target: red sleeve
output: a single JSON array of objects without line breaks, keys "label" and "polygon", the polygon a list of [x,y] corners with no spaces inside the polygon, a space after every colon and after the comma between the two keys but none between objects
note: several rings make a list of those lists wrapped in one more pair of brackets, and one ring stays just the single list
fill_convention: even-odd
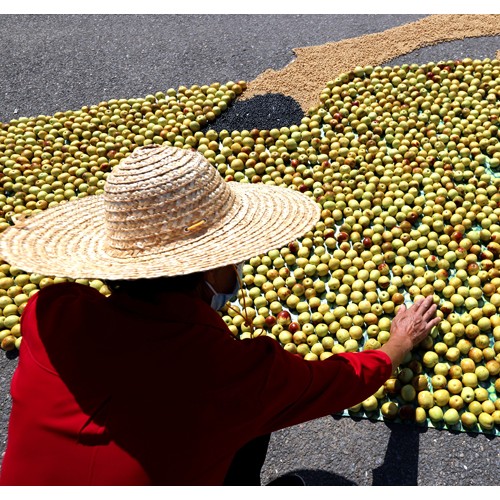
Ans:
[{"label": "red sleeve", "polygon": [[323,361],[306,361],[285,351],[277,342],[267,338],[242,341],[248,351],[247,356],[254,357],[255,366],[259,366],[259,372],[265,376],[259,398],[261,429],[262,433],[272,432],[281,428],[329,415],[357,404],[376,392],[392,374],[392,363],[388,355],[378,350],[370,350],[363,352],[337,354]]}]

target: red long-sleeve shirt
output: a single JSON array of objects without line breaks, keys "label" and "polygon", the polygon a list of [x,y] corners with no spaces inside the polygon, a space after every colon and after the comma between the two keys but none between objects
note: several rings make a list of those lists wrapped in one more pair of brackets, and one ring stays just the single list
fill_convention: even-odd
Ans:
[{"label": "red long-sleeve shirt", "polygon": [[94,289],[76,284],[59,284],[44,289],[30,299],[21,319],[23,336],[18,365],[11,384],[13,403],[9,426],[7,447],[0,475],[0,485],[216,485],[222,483],[235,452],[248,441],[260,435],[333,413],[356,404],[375,392],[391,374],[391,359],[381,351],[337,354],[324,361],[308,362],[287,352],[274,340],[267,338],[240,341],[233,338],[220,316],[201,300],[178,293],[169,295],[159,304],[148,304],[117,292],[107,299]]}]

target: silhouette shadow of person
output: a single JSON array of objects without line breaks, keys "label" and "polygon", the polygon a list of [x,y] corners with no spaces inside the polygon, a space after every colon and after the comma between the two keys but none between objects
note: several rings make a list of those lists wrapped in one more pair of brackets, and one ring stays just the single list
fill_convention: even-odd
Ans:
[{"label": "silhouette shadow of person", "polygon": [[385,423],[391,430],[390,436],[383,464],[379,467],[373,470],[373,485],[380,486],[417,486],[418,480],[419,435],[426,430],[409,424],[389,423]]}]

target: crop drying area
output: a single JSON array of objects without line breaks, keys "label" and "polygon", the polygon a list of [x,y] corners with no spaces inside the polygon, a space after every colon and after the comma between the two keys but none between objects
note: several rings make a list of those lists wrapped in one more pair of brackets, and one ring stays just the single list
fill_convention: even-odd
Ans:
[{"label": "crop drying area", "polygon": [[[19,95],[23,118],[4,108],[0,114],[0,230],[44,210],[75,199],[102,194],[108,173],[138,145],[161,144],[197,149],[227,181],[270,184],[300,191],[321,205],[321,220],[302,239],[249,260],[243,268],[243,287],[233,305],[219,312],[235,337],[246,339],[265,334],[310,363],[320,363],[339,352],[375,349],[387,342],[396,308],[432,294],[442,322],[408,357],[394,375],[371,397],[342,413],[275,433],[263,472],[264,482],[291,470],[301,471],[308,484],[496,485],[500,471],[500,146],[500,16],[446,16],[240,16],[180,16],[179,24],[214,23],[221,31],[233,29],[242,52],[231,57],[237,61],[253,50],[262,67],[227,69],[222,55],[212,55],[212,70],[221,70],[220,77],[179,76],[160,84],[146,83],[141,97],[130,97],[135,90],[74,106],[76,89],[60,98],[70,111],[48,109],[31,112]],[[37,275],[0,263],[0,298],[1,384],[2,436],[0,452],[4,452],[10,403],[7,391],[22,340],[19,319],[30,295],[65,278]],[[278,32],[283,39],[302,42],[293,59],[272,70],[260,58],[257,41],[249,48],[243,35],[250,26],[258,33]],[[309,39],[299,27],[316,21],[323,40]],[[51,25],[52,20],[19,18],[19,27]],[[141,26],[144,17],[115,17],[119,25]],[[108,294],[105,284],[97,279],[76,280]],[[83,15],[68,20],[78,34]],[[95,30],[107,15],[88,20]],[[340,39],[334,33],[341,22],[344,30]],[[284,27],[295,26],[295,40]],[[132,86],[138,76],[130,66]]]}]

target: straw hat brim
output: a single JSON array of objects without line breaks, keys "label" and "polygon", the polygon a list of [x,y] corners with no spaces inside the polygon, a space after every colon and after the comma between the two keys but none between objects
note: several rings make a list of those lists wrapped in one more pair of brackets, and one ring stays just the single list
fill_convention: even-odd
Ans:
[{"label": "straw hat brim", "polygon": [[115,255],[106,248],[105,201],[104,195],[91,196],[65,203],[29,218],[5,230],[0,236],[0,257],[7,262],[29,273],[78,279],[134,279],[186,275],[244,261],[252,257],[286,245],[313,228],[320,218],[320,208],[318,204],[303,194],[288,188],[261,184],[242,184],[231,181],[230,186],[235,194],[236,202],[229,212],[217,224],[189,236],[182,240],[128,254]]}]

